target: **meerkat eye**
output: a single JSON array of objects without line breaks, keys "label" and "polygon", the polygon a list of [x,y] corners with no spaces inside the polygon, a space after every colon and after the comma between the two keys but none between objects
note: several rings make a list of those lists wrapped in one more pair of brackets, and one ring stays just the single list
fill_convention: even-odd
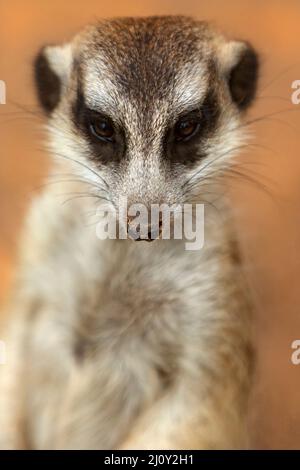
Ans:
[{"label": "meerkat eye", "polygon": [[89,129],[92,135],[99,140],[101,140],[105,142],[113,142],[114,138],[115,131],[113,125],[108,119],[102,118],[94,118],[96,119],[92,119],[89,123]]},{"label": "meerkat eye", "polygon": [[176,141],[186,141],[193,137],[196,134],[200,127],[200,125],[198,121],[194,119],[190,118],[187,118],[179,120],[175,126],[175,133],[174,131]]}]

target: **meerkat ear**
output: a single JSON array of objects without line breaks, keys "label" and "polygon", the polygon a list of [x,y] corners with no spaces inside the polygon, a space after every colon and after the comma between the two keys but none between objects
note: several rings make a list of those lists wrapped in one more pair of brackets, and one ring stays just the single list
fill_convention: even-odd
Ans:
[{"label": "meerkat ear", "polygon": [[34,75],[38,98],[41,105],[45,112],[49,114],[56,108],[61,98],[64,85],[67,83],[70,73],[72,61],[72,54],[70,44],[66,44],[62,46],[46,46],[41,49],[34,61]]},{"label": "meerkat ear", "polygon": [[221,60],[222,66],[229,88],[233,102],[237,105],[240,110],[244,110],[249,107],[255,97],[257,87],[259,63],[258,57],[255,51],[248,42],[231,41],[224,45],[222,49]]}]

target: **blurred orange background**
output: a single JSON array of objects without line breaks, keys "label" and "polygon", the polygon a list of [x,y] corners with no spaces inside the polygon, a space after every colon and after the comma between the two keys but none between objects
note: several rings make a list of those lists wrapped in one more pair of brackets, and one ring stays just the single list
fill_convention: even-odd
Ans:
[{"label": "blurred orange background", "polygon": [[[30,113],[20,110],[20,105],[36,112],[36,104],[32,82],[32,61],[40,46],[49,43],[57,43],[67,40],[84,25],[101,17],[173,14],[185,14],[214,22],[231,37],[249,39],[260,53],[262,69],[258,99],[249,116],[250,120],[266,116],[251,127],[258,145],[240,159],[245,162],[244,171],[266,186],[266,191],[245,180],[231,182],[232,203],[238,210],[238,227],[242,242],[249,278],[255,290],[256,305],[255,320],[257,359],[257,370],[251,412],[252,446],[263,448],[300,448],[300,367],[291,363],[291,342],[300,338],[300,156],[300,107],[291,103],[292,82],[300,78],[300,0],[294,0],[225,0],[187,0],[183,2],[178,0],[113,0],[109,3],[102,0],[0,0],[0,79],[5,81],[7,88],[7,104],[0,107],[0,302],[5,299],[13,274],[16,258],[18,237],[26,209],[47,171],[48,158],[41,150],[40,120]],[[250,160],[256,164],[247,165]]]}]

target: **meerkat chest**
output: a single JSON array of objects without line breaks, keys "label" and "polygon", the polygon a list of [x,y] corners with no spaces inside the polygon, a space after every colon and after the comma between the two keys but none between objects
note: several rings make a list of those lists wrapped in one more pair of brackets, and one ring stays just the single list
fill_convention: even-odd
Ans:
[{"label": "meerkat chest", "polygon": [[[226,278],[226,270],[222,264],[218,246],[208,245],[196,253],[184,251],[179,242],[136,243],[129,241],[111,241],[99,242],[92,236],[83,236],[81,230],[77,237],[72,230],[72,238],[66,236],[49,254],[46,262],[40,263],[35,274],[35,281],[43,307],[36,321],[36,334],[31,337],[32,357],[40,359],[30,381],[45,384],[48,404],[45,408],[42,393],[40,402],[32,399],[30,406],[33,410],[34,421],[45,422],[46,435],[40,446],[45,442],[52,442],[53,416],[57,413],[63,415],[69,413],[61,405],[61,396],[67,394],[72,387],[73,371],[76,377],[76,394],[84,391],[80,407],[82,414],[89,406],[91,393],[97,393],[97,410],[93,415],[97,415],[97,433],[104,446],[113,447],[121,434],[143,407],[155,400],[164,389],[176,379],[188,345],[191,331],[194,336],[199,332],[197,342],[201,341],[201,317],[207,318],[209,311],[213,319],[214,305],[210,293],[217,285],[221,273]],[[119,430],[118,435],[112,433],[104,425],[106,421]],[[114,442],[106,442],[109,435],[114,436]],[[51,284],[44,285],[43,279],[51,279]],[[220,289],[218,298],[224,294]],[[39,424],[35,423],[34,428],[39,429]]]}]

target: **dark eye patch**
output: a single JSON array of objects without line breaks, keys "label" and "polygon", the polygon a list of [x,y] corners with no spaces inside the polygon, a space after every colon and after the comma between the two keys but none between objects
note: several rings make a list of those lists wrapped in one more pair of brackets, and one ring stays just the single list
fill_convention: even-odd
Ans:
[{"label": "dark eye patch", "polygon": [[86,138],[90,146],[91,150],[89,157],[105,164],[113,163],[120,161],[125,151],[125,140],[121,129],[114,123],[112,118],[103,113],[91,109],[86,105],[83,94],[79,85],[75,102],[72,109],[72,120],[74,125]]},{"label": "dark eye patch", "polygon": [[[167,133],[165,148],[165,153],[170,161],[170,162],[184,164],[182,165],[192,164],[200,158],[205,157],[204,145],[201,150],[201,142],[213,134],[217,127],[220,110],[216,94],[212,91],[210,91],[202,103],[196,108],[179,116],[176,122]],[[189,123],[190,128],[187,136],[178,136],[178,126],[181,123]]]}]

